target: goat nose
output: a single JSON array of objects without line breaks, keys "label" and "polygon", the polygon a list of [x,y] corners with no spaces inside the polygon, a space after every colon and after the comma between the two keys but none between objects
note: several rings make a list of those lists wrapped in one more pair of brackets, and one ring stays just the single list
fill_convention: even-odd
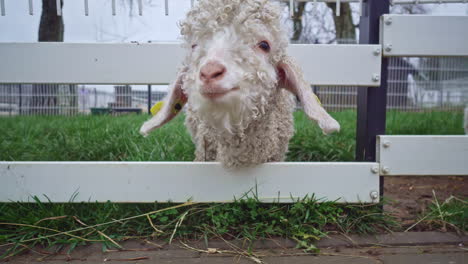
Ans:
[{"label": "goat nose", "polygon": [[210,82],[210,81],[222,79],[226,71],[226,67],[223,65],[217,62],[207,62],[200,70],[200,77],[201,81],[206,82]]}]

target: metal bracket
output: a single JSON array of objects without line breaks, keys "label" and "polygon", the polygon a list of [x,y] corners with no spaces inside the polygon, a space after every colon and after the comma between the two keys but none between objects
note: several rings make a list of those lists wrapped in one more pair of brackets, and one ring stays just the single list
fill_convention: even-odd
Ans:
[{"label": "metal bracket", "polygon": [[389,17],[385,20],[385,25],[389,26],[390,25],[392,24],[392,19],[393,18]]},{"label": "metal bracket", "polygon": [[387,52],[391,52],[392,48],[392,44],[388,44],[386,45],[385,46],[385,51]]},{"label": "metal bracket", "polygon": [[34,15],[33,4],[32,0],[29,0],[29,13],[30,15]]},{"label": "metal bracket", "polygon": [[381,53],[381,49],[380,48],[376,48],[373,53],[375,56],[379,56]]},{"label": "metal bracket", "polygon": [[294,0],[289,0],[290,18],[291,16],[291,19],[294,15]]},{"label": "metal bracket", "polygon": [[382,169],[382,174],[384,174],[384,175],[389,173],[390,172],[390,168],[386,166],[383,166]]},{"label": "metal bracket", "polygon": [[5,8],[5,4],[4,0],[0,0],[0,8],[1,16],[5,16],[6,15]]},{"label": "metal bracket", "polygon": [[143,12],[142,14],[143,10],[143,5],[142,0],[138,0],[138,3],[137,1],[138,5],[139,15],[142,16]]},{"label": "metal bracket", "polygon": [[88,16],[89,14],[89,5],[88,0],[84,0],[84,8],[85,16]]},{"label": "metal bracket", "polygon": [[379,196],[378,192],[374,190],[375,191],[371,191],[370,194],[370,198],[373,200],[371,201],[375,201],[378,200]]},{"label": "metal bracket", "polygon": [[61,0],[56,0],[56,6],[57,12],[57,16],[62,16],[62,9]]},{"label": "metal bracket", "polygon": [[380,75],[378,74],[374,74],[372,78],[373,81],[376,82],[380,81]]},{"label": "metal bracket", "polygon": [[359,14],[358,12],[359,16],[362,16],[363,6],[363,0],[359,0]]},{"label": "metal bracket", "polygon": [[116,4],[115,0],[112,0],[112,4],[111,2],[112,8],[112,15],[115,16],[116,14]]},{"label": "metal bracket", "polygon": [[341,0],[336,0],[336,16],[338,16],[339,18],[341,11]]}]

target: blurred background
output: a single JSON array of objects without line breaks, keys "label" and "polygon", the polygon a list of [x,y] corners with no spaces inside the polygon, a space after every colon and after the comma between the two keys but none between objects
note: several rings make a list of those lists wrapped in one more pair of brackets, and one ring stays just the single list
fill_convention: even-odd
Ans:
[{"label": "blurred background", "polygon": [[[180,37],[177,24],[191,7],[191,0],[142,0],[141,16],[138,0],[88,0],[86,9],[84,0],[62,0],[63,8],[62,16],[57,16],[56,0],[5,0],[5,16],[0,16],[0,42],[26,42],[49,41],[91,43],[101,42],[110,43],[141,42],[178,42]],[[0,115],[69,115],[107,112],[113,110],[124,112],[148,112],[148,107],[165,96],[167,85],[82,85],[28,84],[18,85],[0,84]],[[388,91],[387,108],[405,111],[461,111],[468,102],[468,58],[464,57],[433,58],[429,57],[397,58],[392,57],[389,61]],[[285,0],[283,18],[290,31],[291,43],[339,44],[353,44],[358,43],[360,3],[341,3],[338,17],[335,3],[296,2],[293,7],[293,16],[291,16],[289,2]],[[328,110],[356,109],[357,87],[312,87]],[[468,4],[406,4],[391,6],[391,13],[397,14],[468,15]],[[31,9],[29,2],[33,4]]]}]

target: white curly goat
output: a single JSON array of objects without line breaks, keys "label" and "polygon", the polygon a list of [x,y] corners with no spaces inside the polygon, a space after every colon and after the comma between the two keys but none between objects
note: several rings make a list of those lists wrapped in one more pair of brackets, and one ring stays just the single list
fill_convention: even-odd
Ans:
[{"label": "white curly goat", "polygon": [[325,134],[340,130],[340,126],[322,107],[313,94],[309,84],[304,79],[301,70],[286,53],[288,39],[280,19],[281,11],[280,4],[269,0],[200,0],[181,24],[181,30],[188,52],[176,81],[170,88],[161,110],[141,127],[140,133],[146,136],[153,130],[160,127],[177,115],[186,103],[186,123],[196,147],[196,161],[219,161],[226,167],[244,167],[266,162],[283,161],[288,148],[288,143],[294,132],[293,113],[295,106],[294,95],[299,99],[307,116],[316,122]]}]

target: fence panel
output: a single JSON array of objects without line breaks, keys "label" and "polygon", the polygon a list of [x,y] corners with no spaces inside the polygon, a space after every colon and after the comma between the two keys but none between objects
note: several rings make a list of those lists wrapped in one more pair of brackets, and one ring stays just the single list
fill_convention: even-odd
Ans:
[{"label": "fence panel", "polygon": [[385,15],[381,17],[381,33],[384,56],[468,56],[468,36],[467,32],[468,22],[468,16],[440,16],[418,15]]},{"label": "fence panel", "polygon": [[[322,162],[314,163],[269,163],[250,168],[234,170],[226,170],[219,163],[211,162],[48,162],[0,162],[0,202],[21,201],[31,201],[31,196],[47,195],[53,202],[68,202],[73,195],[77,193],[74,202],[93,201],[105,202],[109,200],[115,202],[165,202],[169,200],[173,202],[184,202],[190,199],[197,202],[226,202],[241,198],[246,194],[250,197],[257,197],[264,202],[290,202],[314,194],[316,198],[324,198],[341,202],[378,202],[379,192],[378,163],[357,163]],[[111,181],[112,187],[106,188]]]},{"label": "fence panel", "polygon": [[377,145],[377,160],[380,164],[380,169],[382,174],[387,176],[410,175],[418,175],[422,176],[433,175],[445,176],[452,175],[457,175],[468,176],[468,170],[467,162],[468,152],[468,136],[421,136],[378,136]]}]

